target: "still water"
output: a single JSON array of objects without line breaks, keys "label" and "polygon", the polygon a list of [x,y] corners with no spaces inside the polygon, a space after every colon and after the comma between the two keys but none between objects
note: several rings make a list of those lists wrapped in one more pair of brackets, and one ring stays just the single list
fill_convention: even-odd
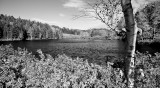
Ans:
[{"label": "still water", "polygon": [[25,48],[30,52],[31,52],[36,55],[37,53],[36,54],[37,49],[40,49],[44,52],[42,53],[50,54],[54,57],[55,57],[59,54],[65,54],[71,57],[77,57],[86,58],[90,60],[97,59],[103,59],[107,56],[111,56],[116,57],[123,56],[124,52],[124,43],[122,41],[118,40],[84,40],[76,40],[66,39],[63,39],[59,40],[42,40],[24,41],[14,41],[0,42],[0,44],[4,44],[4,45],[8,44],[12,44],[15,50],[16,49],[18,48],[16,47]]}]

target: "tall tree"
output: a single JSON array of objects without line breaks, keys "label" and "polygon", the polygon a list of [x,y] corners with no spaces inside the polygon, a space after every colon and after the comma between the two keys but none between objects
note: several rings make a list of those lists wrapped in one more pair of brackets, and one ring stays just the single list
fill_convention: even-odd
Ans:
[{"label": "tall tree", "polygon": [[131,0],[121,0],[122,12],[123,10],[125,20],[127,36],[127,42],[126,40],[127,45],[126,50],[127,50],[126,54],[125,63],[124,70],[125,68],[125,76],[127,79],[127,84],[128,88],[134,88],[134,74],[135,62],[134,64],[135,60],[135,56],[134,58],[135,54],[136,41],[137,33],[137,29],[135,23],[133,12],[132,3],[131,5]]},{"label": "tall tree", "polygon": [[[129,88],[133,88],[134,86],[134,63],[135,65],[134,61],[135,49],[137,33],[137,27],[136,27],[134,18],[133,9],[131,4],[131,0],[97,0],[99,1],[95,0],[98,2],[92,3],[86,3],[88,4],[90,8],[86,7],[89,9],[82,9],[83,15],[80,15],[80,17],[82,16],[86,16],[93,17],[97,19],[102,21],[104,23],[112,30],[117,31],[115,30],[119,23],[120,22],[125,22],[125,26],[123,26],[126,30],[126,37],[127,35],[126,42],[126,58],[124,60],[125,64],[124,69],[125,77],[127,81],[127,85]],[[126,21],[119,20],[122,19],[124,14],[124,20]],[[120,19],[116,19],[118,18],[119,15],[120,17]]]}]

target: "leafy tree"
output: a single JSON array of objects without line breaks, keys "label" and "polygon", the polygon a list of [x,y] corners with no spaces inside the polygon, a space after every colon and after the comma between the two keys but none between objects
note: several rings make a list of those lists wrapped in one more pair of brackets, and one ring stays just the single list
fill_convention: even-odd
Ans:
[{"label": "leafy tree", "polygon": [[1,21],[0,22],[0,39],[3,38],[3,26],[1,25],[3,25]]},{"label": "leafy tree", "polygon": [[160,6],[160,1],[155,1],[157,2],[152,2],[148,4],[142,9],[139,10],[135,15],[138,25],[143,31],[144,32],[143,34],[143,38],[145,38],[148,36],[145,36],[146,32],[150,32],[149,33],[147,33],[152,35],[150,38],[154,39],[156,35],[160,35],[159,34],[158,30],[159,32],[160,17],[160,10],[159,12]]},{"label": "leafy tree", "polygon": [[19,33],[20,30],[19,27],[16,27],[12,29],[12,38],[14,39],[18,39],[20,34],[19,35],[20,31]]},{"label": "leafy tree", "polygon": [[25,30],[23,30],[23,36],[22,40],[25,41],[28,37],[27,31]]}]

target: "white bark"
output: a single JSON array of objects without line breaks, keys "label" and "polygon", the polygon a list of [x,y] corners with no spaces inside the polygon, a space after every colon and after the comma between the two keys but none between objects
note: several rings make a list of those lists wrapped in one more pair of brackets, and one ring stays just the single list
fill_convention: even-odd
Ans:
[{"label": "white bark", "polygon": [[134,74],[135,62],[134,64],[135,60],[135,56],[134,58],[135,54],[136,41],[137,35],[137,25],[135,25],[135,22],[133,13],[133,9],[131,4],[131,0],[121,0],[121,4],[124,15],[126,25],[127,37],[127,42],[126,40],[127,44],[126,49],[127,50],[126,54],[125,63],[125,76],[127,80],[127,84],[128,88],[134,88]]}]

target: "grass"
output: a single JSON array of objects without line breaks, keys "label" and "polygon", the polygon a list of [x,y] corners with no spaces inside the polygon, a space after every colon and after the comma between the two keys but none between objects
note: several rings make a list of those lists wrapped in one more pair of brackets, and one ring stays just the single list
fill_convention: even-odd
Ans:
[{"label": "grass", "polygon": [[[111,66],[110,62],[106,63],[106,65],[99,65],[95,63],[89,63],[88,61],[81,58],[72,58],[65,55],[58,55],[57,57],[53,58],[51,55],[47,54],[43,54],[41,50],[37,50],[38,55],[39,53],[39,58],[37,58],[31,53],[30,53],[25,49],[23,49],[19,48],[15,51],[11,45],[1,45],[0,48],[0,88],[125,88],[125,84],[122,81],[119,71]],[[157,52],[155,56],[151,56],[150,54],[142,54],[137,52],[136,57],[136,66],[142,66],[144,70],[145,77],[140,77],[137,72],[137,74],[136,83],[138,88],[159,88],[160,68],[160,54],[158,53]]]}]

